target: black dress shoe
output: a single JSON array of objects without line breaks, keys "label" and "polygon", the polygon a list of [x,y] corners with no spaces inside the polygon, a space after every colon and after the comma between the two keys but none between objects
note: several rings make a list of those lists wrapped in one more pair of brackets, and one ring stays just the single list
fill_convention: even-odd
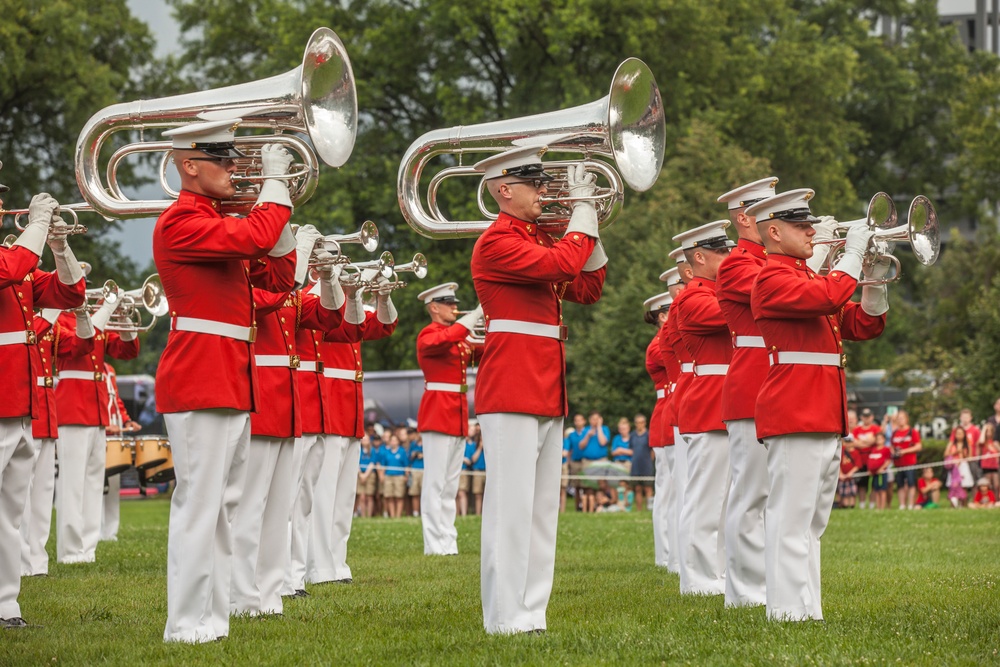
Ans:
[{"label": "black dress shoe", "polygon": [[299,598],[303,598],[308,597],[311,595],[304,589],[299,589],[295,591],[294,597]]},{"label": "black dress shoe", "polygon": [[343,584],[352,584],[354,579],[350,578],[345,578],[343,579],[335,580],[334,583]]},{"label": "black dress shoe", "polygon": [[14,617],[6,619],[0,619],[0,627],[7,629],[15,629],[28,627],[27,621],[20,617]]}]

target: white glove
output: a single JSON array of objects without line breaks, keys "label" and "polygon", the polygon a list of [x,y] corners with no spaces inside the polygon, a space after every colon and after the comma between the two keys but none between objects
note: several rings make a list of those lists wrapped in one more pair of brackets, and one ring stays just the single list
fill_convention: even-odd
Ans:
[{"label": "white glove", "polygon": [[59,206],[58,202],[47,193],[41,193],[33,197],[29,205],[29,223],[13,245],[24,247],[40,257],[45,247],[51,222],[54,216],[54,212]]},{"label": "white glove", "polygon": [[596,241],[595,246],[590,256],[584,265],[582,270],[585,272],[591,272],[596,271],[606,265],[608,261],[608,257],[599,238]]},{"label": "white glove", "polygon": [[[60,282],[66,285],[75,285],[85,278],[80,262],[76,258],[68,243],[64,234],[60,234],[57,238],[50,238],[48,244],[53,255],[57,275]],[[54,215],[51,230],[57,231],[68,226],[60,217]]]},{"label": "white glove", "polygon": [[91,317],[93,327],[101,331],[104,331],[111,316],[120,304],[121,300],[120,298],[113,303],[105,301]]},{"label": "white glove", "polygon": [[95,329],[90,316],[86,309],[76,310],[76,336],[82,339],[88,339],[93,337],[95,333]]},{"label": "white glove", "polygon": [[338,310],[345,304],[346,298],[346,294],[344,289],[340,283],[340,276],[344,265],[336,264],[320,271],[321,277],[319,282],[320,288],[320,302],[322,307],[328,310]]},{"label": "white glove", "polygon": [[296,268],[295,273],[295,285],[299,288],[305,285],[308,277],[308,266],[312,253],[317,241],[323,236],[320,233],[313,225],[308,224],[299,228],[295,235]]},{"label": "white glove", "polygon": [[482,319],[484,315],[482,305],[478,304],[474,310],[456,320],[456,324],[463,327],[469,331],[472,332],[477,323]]},{"label": "white glove", "polygon": [[846,274],[857,280],[861,274],[863,257],[873,233],[865,225],[854,225],[849,230],[845,239],[844,254],[833,269]]},{"label": "white glove", "polygon": [[380,289],[382,285],[386,284],[390,281],[380,274],[377,280],[380,288],[376,293],[376,311],[377,319],[383,324],[387,325],[395,322],[398,316],[397,312],[391,298],[391,290],[385,289]]},{"label": "white glove", "polygon": [[867,285],[862,288],[861,305],[862,309],[868,314],[874,316],[878,316],[887,312],[889,308],[887,297],[887,285]]},{"label": "white glove", "polygon": [[283,257],[296,248],[296,238],[290,224],[286,224],[283,228],[281,234],[272,249],[268,252],[268,256],[275,257]]},{"label": "white glove", "polygon": [[51,325],[54,325],[59,316],[62,311],[58,309],[45,308],[41,310],[40,316],[45,320]]},{"label": "white glove", "polygon": [[864,279],[869,280],[882,280],[894,266],[893,262],[885,257],[887,249],[884,244],[877,244],[882,247],[877,248],[882,258],[875,262],[869,267],[864,267]]},{"label": "white glove", "polygon": [[813,228],[816,233],[812,241],[828,241],[834,239],[836,235],[836,230],[839,223],[833,216],[819,216],[819,222],[813,224]]},{"label": "white glove", "polygon": [[355,287],[346,287],[345,290],[346,301],[344,318],[347,323],[358,325],[362,324],[366,320],[366,315],[363,307],[362,296],[363,294],[359,288]]},{"label": "white glove", "polygon": [[[595,238],[599,237],[597,213],[593,202],[575,202],[566,234],[577,232]],[[567,171],[567,179],[571,196],[587,196],[593,194],[595,187],[596,175],[586,173],[582,164],[570,165]]]},{"label": "white glove", "polygon": [[265,179],[262,184],[260,193],[255,205],[259,205],[270,202],[293,208],[288,189],[285,181],[278,180],[272,177],[285,175],[292,162],[293,158],[284,147],[277,144],[265,144],[261,150],[262,175]]}]

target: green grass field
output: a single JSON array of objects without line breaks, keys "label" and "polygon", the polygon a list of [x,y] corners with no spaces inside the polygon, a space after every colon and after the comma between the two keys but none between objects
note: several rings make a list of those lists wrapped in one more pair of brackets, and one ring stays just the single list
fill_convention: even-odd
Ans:
[{"label": "green grass field", "polygon": [[651,514],[564,515],[560,522],[554,592],[548,611],[547,634],[493,638],[482,631],[479,595],[479,519],[460,518],[460,557],[424,558],[418,519],[356,521],[349,551],[355,584],[310,586],[312,597],[287,602],[283,618],[234,619],[228,641],[197,646],[163,645],[168,501],[164,500],[123,502],[119,542],[100,544],[97,564],[68,566],[52,563],[49,577],[24,579],[20,598],[24,617],[39,627],[0,633],[0,665],[154,664],[158,665],[537,664],[592,665],[707,664],[802,665],[817,664],[1000,665],[1000,511],[940,510],[917,512],[835,511],[823,543],[824,623],[787,624],[766,622],[763,609],[724,610],[721,597],[680,597],[677,577],[652,566]]}]

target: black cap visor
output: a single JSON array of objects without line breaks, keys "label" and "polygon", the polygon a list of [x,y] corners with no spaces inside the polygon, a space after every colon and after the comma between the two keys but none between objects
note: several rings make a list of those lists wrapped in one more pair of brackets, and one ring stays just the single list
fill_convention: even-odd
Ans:
[{"label": "black cap visor", "polygon": [[455,297],[451,296],[446,296],[444,297],[440,297],[432,298],[431,301],[435,303],[441,303],[453,305],[460,303],[460,300]]},{"label": "black cap visor", "polygon": [[219,142],[217,143],[195,143],[192,149],[201,151],[212,157],[225,158],[240,158],[247,157],[245,153],[236,148],[234,142]]},{"label": "black cap visor", "polygon": [[777,211],[770,214],[768,218],[760,219],[757,220],[758,223],[776,219],[788,222],[804,222],[815,223],[820,221],[818,217],[813,216],[809,208],[799,208],[797,209],[789,209],[781,211]]},{"label": "black cap visor", "polygon": [[698,241],[694,243],[692,249],[700,249],[719,250],[736,247],[736,244],[725,236],[721,236],[705,240]]},{"label": "black cap visor", "polygon": [[532,163],[503,170],[503,176],[514,176],[520,178],[529,180],[534,179],[540,179],[546,181],[551,181],[555,177],[544,171],[544,165],[541,163]]}]

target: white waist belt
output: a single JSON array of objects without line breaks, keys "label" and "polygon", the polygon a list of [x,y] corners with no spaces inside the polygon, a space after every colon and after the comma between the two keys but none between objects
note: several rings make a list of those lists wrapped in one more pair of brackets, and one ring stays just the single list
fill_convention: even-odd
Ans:
[{"label": "white waist belt", "polygon": [[692,363],[681,363],[680,368],[682,373],[692,373],[694,369],[694,365],[692,361]]},{"label": "white waist belt", "polygon": [[734,348],[764,348],[765,346],[764,340],[762,336],[736,336],[734,339]]},{"label": "white waist belt", "polygon": [[357,370],[359,371],[337,368],[325,368],[323,370],[324,377],[359,382],[363,382],[363,371]]},{"label": "white waist belt", "polygon": [[44,387],[52,387],[54,383],[54,378],[51,376],[41,376],[37,378],[37,386]]},{"label": "white waist belt", "polygon": [[694,374],[697,376],[715,376],[726,375],[729,365],[727,364],[703,364],[694,366]]},{"label": "white waist belt", "polygon": [[217,321],[186,317],[177,317],[173,319],[172,330],[211,334],[239,340],[245,342],[253,342],[256,334],[256,327],[246,327]]},{"label": "white waist belt", "polygon": [[0,333],[0,346],[4,346],[22,344],[35,344],[36,341],[34,331],[22,330]]},{"label": "white waist belt", "polygon": [[780,365],[792,364],[821,366],[828,366],[841,367],[845,365],[846,358],[840,354],[832,353],[798,352],[779,351],[775,354],[769,354],[770,365],[782,364]]},{"label": "white waist belt", "polygon": [[255,362],[258,367],[274,367],[299,368],[300,364],[298,355],[255,355]]},{"label": "white waist belt", "polygon": [[660,388],[656,390],[656,395],[657,399],[661,399],[665,398],[665,393],[666,393],[664,388]]},{"label": "white waist belt", "polygon": [[103,373],[92,371],[82,371],[66,370],[64,371],[59,371],[58,375],[59,379],[64,380],[68,379],[73,380],[103,381]]},{"label": "white waist belt", "polygon": [[323,372],[323,369],[321,363],[318,367],[316,361],[300,361],[298,367],[298,371]]},{"label": "white waist belt", "polygon": [[429,391],[437,391],[453,393],[467,393],[468,388],[466,384],[438,383],[440,382],[425,382],[425,389]]},{"label": "white waist belt", "polygon": [[487,327],[487,333],[516,333],[549,338],[566,341],[567,337],[567,330],[565,325],[552,325],[514,320],[489,320]]}]

